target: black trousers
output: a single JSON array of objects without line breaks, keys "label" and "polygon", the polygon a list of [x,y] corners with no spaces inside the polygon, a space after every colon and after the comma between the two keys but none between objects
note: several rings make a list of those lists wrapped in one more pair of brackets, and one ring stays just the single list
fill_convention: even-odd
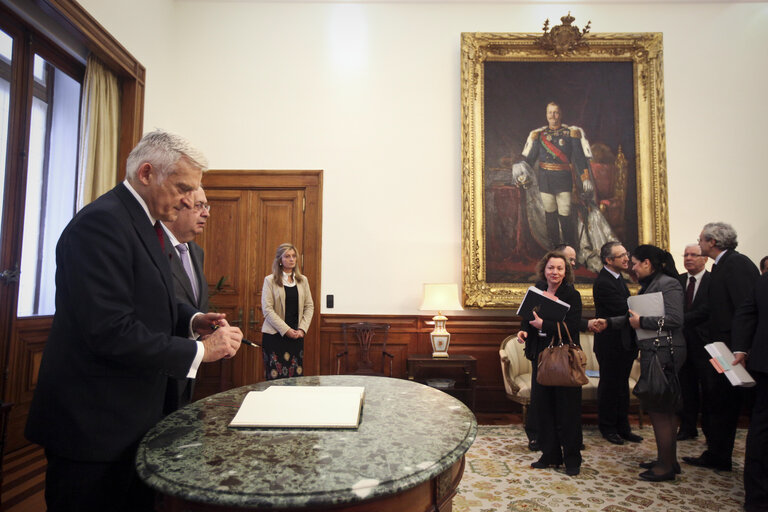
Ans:
[{"label": "black trousers", "polygon": [[[679,432],[684,433],[696,434],[699,421],[699,412],[703,415],[702,398],[702,383],[704,374],[712,368],[709,362],[710,356],[702,346],[688,343],[688,356],[678,374],[683,400],[683,409],[680,415],[680,423]],[[708,421],[702,417],[702,429],[706,437],[705,425]]]},{"label": "black trousers", "polygon": [[542,460],[549,464],[559,464],[564,463],[566,467],[580,467],[582,460],[580,450],[583,440],[581,420],[581,401],[582,387],[541,386],[536,381],[538,367],[534,366],[532,377],[532,399],[536,404],[536,424],[538,431],[538,439],[542,452]]},{"label": "black trousers", "polygon": [[731,385],[725,376],[716,372],[711,365],[702,376],[702,428],[705,434],[707,443],[707,457],[719,463],[727,464],[732,462],[732,456],[736,430],[739,416],[742,407],[744,394],[742,389]]},{"label": "black trousers", "polygon": [[612,434],[627,434],[631,432],[628,416],[630,399],[628,381],[637,352],[625,350],[621,344],[617,342],[618,346],[602,347],[596,355],[600,369],[600,376],[597,393],[598,405],[598,418],[599,430],[604,436]]},{"label": "black trousers", "polygon": [[755,393],[755,401],[752,411],[746,443],[744,468],[745,510],[768,510],[768,374],[754,371],[751,376],[756,380]]},{"label": "black trousers", "polygon": [[45,497],[48,512],[152,512],[154,508],[154,491],[141,481],[136,471],[135,461],[133,457],[117,461],[97,462],[72,460],[54,455],[46,450],[47,463]]}]

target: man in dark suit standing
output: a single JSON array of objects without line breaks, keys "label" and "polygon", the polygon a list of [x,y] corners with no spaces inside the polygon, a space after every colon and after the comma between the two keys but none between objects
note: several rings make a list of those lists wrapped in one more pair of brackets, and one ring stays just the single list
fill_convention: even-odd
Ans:
[{"label": "man in dark suit standing", "polygon": [[[209,308],[209,299],[208,284],[203,272],[204,254],[203,249],[192,240],[203,231],[210,213],[210,207],[202,187],[193,193],[193,207],[181,210],[175,222],[164,222],[163,225],[170,240],[170,244],[174,249],[170,251],[172,272],[176,297],[179,302],[188,304],[199,311],[207,312]],[[169,377],[169,386],[166,401],[165,412],[170,413],[190,403],[194,390],[194,378],[178,379]]]},{"label": "man in dark suit standing", "polygon": [[768,274],[763,274],[759,279],[752,293],[736,313],[733,324],[733,347],[735,358],[733,364],[744,364],[745,358],[747,368],[756,382],[755,391],[755,402],[753,406],[746,443],[744,468],[745,512],[768,512]]},{"label": "man in dark suit standing", "polygon": [[[158,130],[145,135],[127,158],[126,180],[81,210],[64,229],[57,244],[56,309],[50,334],[45,347],[25,432],[28,439],[43,446],[48,461],[45,493],[48,511],[153,511],[153,493],[136,474],[135,455],[140,439],[162,417],[168,377],[193,377],[200,363],[234,356],[243,336],[238,328],[229,326],[222,314],[202,314],[176,301],[169,260],[160,220],[174,221],[181,210],[192,207],[192,193],[198,189],[206,163],[204,157],[183,138]],[[198,342],[188,338],[193,332],[204,336]]]},{"label": "man in dark suit standing", "polygon": [[[701,407],[701,388],[702,376],[710,370],[709,355],[704,347],[707,343],[707,302],[709,287],[710,273],[704,268],[708,258],[702,255],[698,244],[690,244],[685,247],[683,264],[687,271],[680,274],[680,281],[685,292],[684,321],[683,333],[686,340],[687,356],[679,373],[683,402],[683,407],[677,439],[681,441],[696,438],[698,434],[697,428],[699,412]],[[702,416],[702,428],[706,435],[708,418]]]},{"label": "man in dark suit standing", "polygon": [[[628,325],[613,327],[608,323],[604,330],[597,332],[594,337],[594,351],[600,367],[600,378],[598,386],[598,421],[601,434],[611,443],[622,445],[624,441],[641,442],[643,438],[631,432],[628,416],[629,410],[629,394],[628,381],[632,366],[637,354],[637,348],[632,330]],[[604,319],[626,315],[628,311],[627,297],[631,294],[620,272],[628,270],[629,258],[627,251],[621,243],[612,240],[601,247],[601,258],[604,264],[593,285],[593,294],[597,318]]]},{"label": "man in dark suit standing", "polygon": [[[757,267],[749,258],[735,251],[738,244],[735,230],[728,224],[717,222],[707,224],[703,227],[699,240],[702,255],[712,258],[715,262],[712,268],[708,296],[709,341],[721,341],[732,349],[732,325],[735,312],[746,300],[751,293],[759,274]],[[714,368],[708,368],[702,379],[704,414],[707,419],[705,433],[708,448],[698,457],[682,457],[685,462],[693,465],[725,471],[732,470],[732,455],[736,429],[743,399],[741,389],[733,387],[723,375],[717,374]]]}]

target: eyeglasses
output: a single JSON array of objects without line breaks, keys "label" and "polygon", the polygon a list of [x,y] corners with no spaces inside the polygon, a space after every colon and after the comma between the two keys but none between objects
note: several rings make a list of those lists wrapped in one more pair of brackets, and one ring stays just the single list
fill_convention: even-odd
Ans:
[{"label": "eyeglasses", "polygon": [[211,206],[209,203],[197,202],[193,205],[193,209],[198,212],[202,210],[209,212],[211,208]]},{"label": "eyeglasses", "polygon": [[683,254],[683,257],[704,257],[704,255],[693,253],[689,253],[687,252]]},{"label": "eyeglasses", "polygon": [[626,252],[619,254],[610,256],[610,259],[622,259],[626,257],[629,257],[629,253],[627,252]]}]

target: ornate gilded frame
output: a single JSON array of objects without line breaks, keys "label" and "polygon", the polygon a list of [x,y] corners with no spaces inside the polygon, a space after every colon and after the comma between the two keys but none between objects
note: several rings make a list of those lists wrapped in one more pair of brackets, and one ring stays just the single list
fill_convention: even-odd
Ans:
[{"label": "ornate gilded frame", "polygon": [[[489,282],[486,278],[486,224],[484,204],[485,196],[485,131],[484,110],[485,66],[487,62],[631,62],[634,91],[635,161],[637,203],[637,238],[640,243],[651,243],[665,248],[669,246],[664,114],[662,33],[611,33],[589,34],[589,24],[580,34],[577,27],[570,27],[573,17],[562,17],[564,24],[549,31],[547,20],[543,34],[521,33],[463,33],[461,47],[462,124],[462,243],[463,303],[468,308],[517,308],[531,282]],[[577,284],[585,307],[593,307],[592,288],[590,284]]]}]

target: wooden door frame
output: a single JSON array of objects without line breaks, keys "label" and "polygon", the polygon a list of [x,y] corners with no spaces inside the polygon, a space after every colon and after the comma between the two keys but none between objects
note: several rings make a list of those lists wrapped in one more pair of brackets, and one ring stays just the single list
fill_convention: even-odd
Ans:
[{"label": "wooden door frame", "polygon": [[304,243],[301,249],[305,256],[302,271],[308,279],[315,304],[315,309],[311,326],[305,340],[305,354],[304,365],[305,375],[318,375],[320,371],[319,335],[321,302],[322,242],[322,192],[323,170],[211,170],[203,174],[202,186],[206,190],[260,190],[303,189],[306,203],[304,209]]}]

